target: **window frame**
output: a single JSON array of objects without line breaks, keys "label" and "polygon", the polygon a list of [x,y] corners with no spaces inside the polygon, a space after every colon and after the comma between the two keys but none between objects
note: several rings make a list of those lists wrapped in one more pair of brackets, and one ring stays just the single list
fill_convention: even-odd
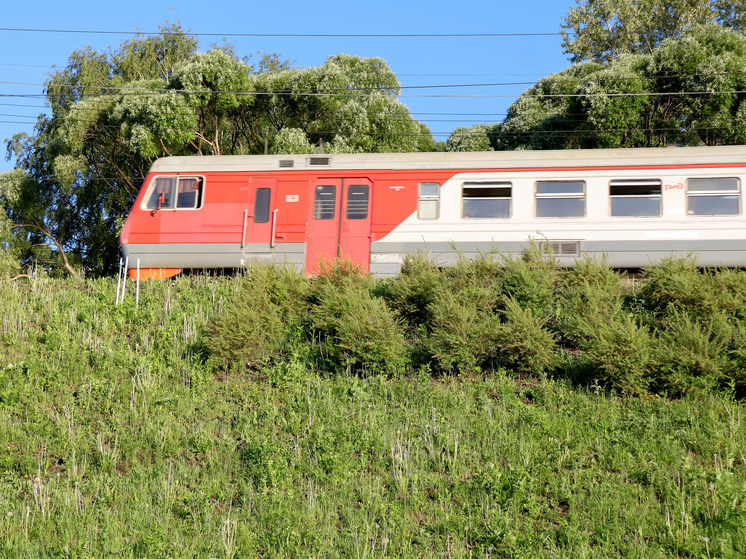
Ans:
[{"label": "window frame", "polygon": [[[205,191],[207,181],[204,175],[156,175],[151,181],[141,203],[141,209],[152,212],[159,211],[193,211],[202,209],[204,205]],[[192,180],[196,179],[198,185],[196,197],[194,206],[179,206],[180,182],[188,180]],[[158,188],[158,182],[162,179],[167,179],[173,182],[170,191],[174,205],[167,206],[158,204],[150,205]],[[161,194],[166,193],[163,190]]]},{"label": "window frame", "polygon": [[[418,183],[418,193],[417,216],[418,220],[437,220],[440,216],[440,202],[442,185],[438,182],[432,181],[427,181]],[[434,216],[430,217],[424,215],[423,208],[425,203],[434,203],[435,211]],[[437,193],[433,194],[422,194],[423,186],[430,186],[435,184],[437,187]]]},{"label": "window frame", "polygon": [[[336,219],[337,200],[338,188],[338,184],[317,184],[314,189],[313,212],[313,219],[320,221],[332,221]],[[331,206],[331,215],[329,215],[328,208],[321,206],[318,196],[322,189],[333,189],[333,202]]]},{"label": "window frame", "polygon": [[[609,181],[609,216],[616,218],[650,218],[661,217],[663,214],[663,199],[662,195],[663,189],[663,180],[652,178],[650,179],[613,179]],[[614,200],[632,200],[634,199],[640,200],[643,199],[651,200],[656,198],[658,202],[658,213],[652,214],[614,214]],[[613,194],[614,187],[626,187],[650,187],[657,188],[658,192],[649,194],[628,193],[622,194]]]},{"label": "window frame", "polygon": [[[345,219],[357,221],[369,219],[370,211],[370,197],[371,189],[369,184],[363,183],[359,184],[349,184],[347,187],[347,194],[345,202]],[[354,206],[352,207],[353,213],[351,213],[351,201],[360,202],[357,200],[353,200],[353,189],[359,189],[365,189],[365,211],[364,215],[361,213],[355,213],[360,211]]]},{"label": "window frame", "polygon": [[[534,184],[534,214],[537,219],[572,219],[585,218],[587,215],[587,205],[586,200],[587,188],[587,184],[585,180],[577,179],[560,179],[556,180],[537,180]],[[539,208],[541,202],[548,200],[582,200],[582,213],[579,215],[540,215]],[[565,192],[539,192],[539,187],[544,184],[575,184],[582,185],[582,192],[578,193],[569,191]]]},{"label": "window frame", "polygon": [[[475,219],[477,220],[492,219],[503,220],[512,218],[512,203],[513,199],[512,195],[513,185],[511,181],[485,181],[483,182],[464,182],[461,186],[461,218],[469,220]],[[494,215],[488,216],[466,215],[466,200],[507,200],[507,215]],[[479,190],[508,190],[508,196],[481,196],[477,195],[471,196],[465,196],[470,188],[475,192]]]},{"label": "window frame", "polygon": [[[260,224],[268,223],[270,220],[271,206],[272,192],[272,188],[268,187],[259,187],[255,189],[253,219],[253,223]],[[261,214],[259,211],[261,208]]]},{"label": "window frame", "polygon": [[[708,217],[717,217],[740,216],[742,213],[742,193],[741,182],[738,177],[730,176],[723,176],[721,177],[690,177],[686,179],[686,210],[687,216]],[[694,198],[718,198],[723,199],[726,198],[736,198],[737,210],[735,213],[695,213],[690,206],[690,201]],[[691,190],[690,185],[691,181],[716,181],[719,180],[730,180],[735,182],[736,188],[733,190],[722,189],[704,190]]]}]

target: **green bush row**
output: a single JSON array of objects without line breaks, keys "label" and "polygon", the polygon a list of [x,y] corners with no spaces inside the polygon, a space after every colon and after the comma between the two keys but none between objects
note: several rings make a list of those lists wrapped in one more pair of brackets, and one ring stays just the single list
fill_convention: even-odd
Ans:
[{"label": "green bush row", "polygon": [[213,366],[229,371],[269,371],[293,358],[296,363],[333,373],[394,375],[409,371],[467,375],[482,371],[505,371],[519,375],[552,375],[603,386],[624,394],[664,393],[675,397],[694,390],[727,389],[742,397],[746,392],[746,272],[742,270],[697,268],[695,257],[674,257],[647,269],[633,282],[601,261],[585,259],[569,270],[558,267],[557,262],[533,248],[520,255],[504,257],[490,252],[475,260],[463,259],[454,267],[440,268],[427,252],[406,257],[398,278],[376,279],[347,262],[330,263],[311,280],[291,268],[257,265],[235,283],[235,291],[222,312],[209,323],[204,343]]}]

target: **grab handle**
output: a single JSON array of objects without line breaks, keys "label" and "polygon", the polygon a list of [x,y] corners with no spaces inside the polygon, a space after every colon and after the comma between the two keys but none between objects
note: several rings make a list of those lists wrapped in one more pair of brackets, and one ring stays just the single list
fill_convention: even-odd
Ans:
[{"label": "grab handle", "polygon": [[245,240],[247,225],[248,214],[248,210],[246,208],[243,213],[243,224],[242,228],[241,245],[241,249],[245,249]]},{"label": "grab handle", "polygon": [[275,237],[277,217],[278,209],[274,209],[272,214],[271,235],[270,244],[270,248],[274,248],[275,246]]}]

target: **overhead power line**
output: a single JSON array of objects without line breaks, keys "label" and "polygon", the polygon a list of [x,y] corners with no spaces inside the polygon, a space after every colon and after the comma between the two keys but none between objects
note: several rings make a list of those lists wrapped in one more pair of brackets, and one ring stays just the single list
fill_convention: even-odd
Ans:
[{"label": "overhead power line", "polygon": [[375,34],[371,33],[357,34],[301,33],[199,33],[184,31],[175,32],[163,31],[154,32],[132,31],[98,30],[43,29],[37,28],[0,28],[0,32],[48,33],[75,34],[129,35],[139,36],[186,35],[198,37],[233,37],[266,38],[462,38],[539,37],[543,36],[550,37],[562,36],[559,32],[506,33],[418,33],[400,34],[388,33]]},{"label": "overhead power line", "polygon": [[[97,91],[102,93],[116,93],[140,95],[167,94],[193,94],[197,95],[214,94],[224,94],[242,96],[297,96],[320,97],[358,95],[369,95],[373,93],[379,93],[388,89],[457,88],[524,85],[527,83],[512,82],[487,84],[466,84],[415,86],[343,88],[308,90],[221,90],[165,89],[101,86],[85,86],[74,84],[54,84],[58,87]],[[615,92],[544,94],[540,93],[528,94],[524,93],[527,97],[552,99],[571,98],[634,97],[667,97],[687,95],[695,96],[733,94],[745,94],[746,90],[727,90],[715,91],[690,90],[669,92],[652,91],[646,92]],[[400,94],[396,97],[455,98],[491,98],[516,97],[513,94]],[[0,84],[13,85],[28,85],[46,87],[46,84],[34,83],[0,81]],[[0,94],[0,97],[20,95]]]}]

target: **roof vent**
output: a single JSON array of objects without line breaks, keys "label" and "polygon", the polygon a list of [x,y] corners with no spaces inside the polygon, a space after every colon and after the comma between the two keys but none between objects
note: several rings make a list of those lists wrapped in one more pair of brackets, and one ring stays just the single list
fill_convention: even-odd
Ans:
[{"label": "roof vent", "polygon": [[309,157],[308,162],[309,166],[328,166],[330,163],[330,157]]},{"label": "roof vent", "polygon": [[279,160],[279,167],[282,168],[290,168],[294,167],[294,161],[292,160],[283,159]]}]

